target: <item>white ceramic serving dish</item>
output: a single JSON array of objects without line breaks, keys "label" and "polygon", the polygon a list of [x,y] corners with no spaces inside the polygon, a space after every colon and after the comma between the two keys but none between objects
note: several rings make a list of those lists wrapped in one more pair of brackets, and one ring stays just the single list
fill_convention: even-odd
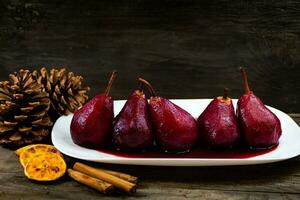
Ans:
[{"label": "white ceramic serving dish", "polygon": [[[74,144],[71,138],[70,131],[70,124],[73,115],[65,116],[60,117],[55,124],[52,131],[52,141],[54,145],[58,150],[67,155],[76,158],[89,161],[118,164],[139,165],[168,166],[214,166],[259,164],[276,162],[292,158],[300,155],[300,128],[287,114],[277,109],[268,106],[270,110],[276,114],[281,121],[282,129],[282,135],[280,139],[278,147],[274,150],[262,155],[248,158],[127,158],[109,154],[86,148]],[[198,117],[201,112],[206,108],[211,99],[186,99],[184,100],[171,100],[175,103],[189,112],[195,117]],[[125,102],[124,100],[114,101],[114,109],[115,115],[119,113]],[[235,106],[237,101],[236,99],[233,102]]]}]

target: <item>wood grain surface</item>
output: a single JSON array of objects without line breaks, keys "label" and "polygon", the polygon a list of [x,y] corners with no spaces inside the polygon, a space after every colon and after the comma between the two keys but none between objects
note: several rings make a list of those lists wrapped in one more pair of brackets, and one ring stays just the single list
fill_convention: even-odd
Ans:
[{"label": "wood grain surface", "polygon": [[[43,184],[30,181],[24,176],[22,168],[16,156],[13,151],[0,147],[0,199],[75,199],[73,200],[86,199],[176,199],[180,200],[185,199],[227,199],[231,200],[240,199],[281,199],[296,200],[300,198],[300,157],[276,163],[250,166],[196,167],[162,167],[117,165],[85,162],[89,165],[128,173],[139,177],[139,183],[138,192],[132,196],[128,196],[125,194],[115,194],[111,196],[105,196],[72,180],[66,176],[58,181],[50,184]],[[69,167],[73,165],[76,160],[65,156]],[[300,126],[300,117],[294,117],[294,119]]]},{"label": "wood grain surface", "polygon": [[81,0],[75,1],[67,0],[63,1],[55,0],[51,1],[41,0],[1,0],[0,5],[0,79],[5,80],[8,74],[22,67],[33,69],[39,66],[65,66],[71,70],[86,77],[86,81],[92,88],[91,96],[103,90],[108,74],[114,69],[118,69],[120,75],[111,94],[117,99],[125,99],[136,86],[136,78],[141,76],[152,82],[159,94],[171,98],[210,98],[222,94],[223,86],[231,88],[231,96],[236,98],[242,94],[241,80],[238,67],[242,65],[247,67],[252,88],[266,103],[289,113],[294,112],[300,112],[299,102],[300,94],[299,37],[300,25],[300,3],[294,0],[276,1],[243,1],[213,0],[207,1],[185,0],[111,1]]},{"label": "wood grain surface", "polygon": [[[92,0],[63,1],[55,0],[0,0],[0,80],[7,80],[8,74],[21,68],[35,69],[41,66],[52,67],[64,67],[85,77],[86,83],[92,88],[90,96],[102,91],[110,72],[114,69],[119,70],[119,77],[111,91],[115,99],[125,99],[137,85],[136,80],[140,76],[149,80],[160,95],[170,98],[210,98],[222,94],[224,86],[229,87],[233,98],[239,97],[242,93],[241,77],[238,66],[247,66],[250,84],[256,94],[267,104],[289,113],[300,113],[299,99],[300,95],[300,58],[299,54],[300,12],[300,2],[295,0],[276,1],[216,0],[205,1],[189,0],[134,0],[130,1]],[[93,190],[79,184],[66,177],[52,184],[40,184],[26,179],[13,151],[0,147],[0,199],[158,199],[300,199],[300,157],[279,163],[251,166],[217,167],[150,167],[97,164],[92,165],[129,173],[140,177],[140,186],[137,194],[133,196],[118,194],[111,196],[104,196]],[[299,114],[295,114],[294,119],[300,124]],[[76,161],[67,157],[68,165]]]}]

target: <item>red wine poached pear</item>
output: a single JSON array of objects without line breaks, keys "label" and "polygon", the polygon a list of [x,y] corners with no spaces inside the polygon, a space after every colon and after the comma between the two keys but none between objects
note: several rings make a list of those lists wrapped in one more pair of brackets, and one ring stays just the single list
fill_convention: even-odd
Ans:
[{"label": "red wine poached pear", "polygon": [[83,146],[91,148],[101,148],[107,145],[111,138],[112,132],[112,123],[114,118],[113,101],[112,97],[109,94],[112,84],[118,74],[115,70],[111,76],[106,89],[103,94],[97,95],[76,112],[74,114],[73,118],[71,122],[71,136],[74,143]]},{"label": "red wine poached pear", "polygon": [[207,146],[211,148],[223,148],[232,147],[238,145],[240,140],[240,133],[239,128],[232,101],[228,96],[228,90],[226,87],[224,90],[224,95],[214,98],[209,104],[199,117],[197,121],[200,133],[200,137],[203,139],[203,143]]},{"label": "red wine poached pear", "polygon": [[189,151],[196,143],[198,139],[198,130],[196,120],[186,111],[170,101],[170,100],[157,96],[149,82],[139,77],[139,81],[143,83],[149,90],[151,94],[149,105],[155,140],[157,144],[163,151],[168,152],[182,152]]},{"label": "red wine poached pear", "polygon": [[237,108],[237,113],[238,119],[241,129],[245,144],[250,148],[254,149],[261,148],[270,148],[275,145],[277,145],[282,132],[281,127],[280,121],[275,114],[270,111],[263,103],[249,88],[247,75],[245,69],[240,68],[243,77],[244,89],[244,94],[238,99]]},{"label": "red wine poached pear", "polygon": [[148,102],[143,91],[143,83],[140,83],[140,88],[134,91],[128,98],[125,104],[120,112],[117,116],[114,121],[113,130],[113,142],[116,147],[120,149],[131,150],[144,150],[152,145],[153,145],[153,138],[152,127],[148,105]]}]

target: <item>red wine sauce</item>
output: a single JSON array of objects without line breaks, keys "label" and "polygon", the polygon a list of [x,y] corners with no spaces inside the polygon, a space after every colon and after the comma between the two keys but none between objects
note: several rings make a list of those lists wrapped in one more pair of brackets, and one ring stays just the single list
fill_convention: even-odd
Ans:
[{"label": "red wine sauce", "polygon": [[214,159],[218,158],[223,159],[240,159],[253,157],[265,154],[270,152],[276,149],[278,147],[276,146],[270,149],[261,150],[239,149],[228,149],[216,150],[212,150],[197,148],[187,153],[182,153],[178,154],[174,153],[168,153],[162,152],[156,149],[149,150],[144,152],[128,152],[112,150],[97,150],[100,152],[120,157],[127,158],[188,158],[186,159],[193,158],[209,158]]}]

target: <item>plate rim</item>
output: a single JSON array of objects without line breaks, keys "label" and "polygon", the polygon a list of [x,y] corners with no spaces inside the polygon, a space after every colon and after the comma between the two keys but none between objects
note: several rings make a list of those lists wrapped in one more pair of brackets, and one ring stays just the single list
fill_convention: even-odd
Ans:
[{"label": "plate rim", "polygon": [[[51,135],[51,139],[54,146],[60,151],[64,154],[69,156],[75,158],[88,161],[114,164],[137,165],[167,166],[209,166],[246,165],[250,165],[277,162],[293,158],[300,155],[300,148],[298,148],[298,151],[285,157],[273,158],[260,158],[259,159],[260,155],[248,158],[129,158],[112,155],[108,154],[104,152],[100,152],[94,149],[90,149],[83,147],[77,145],[72,142],[75,145],[80,149],[95,153],[96,151],[99,156],[97,159],[89,158],[72,154],[67,151],[58,144],[55,132],[60,121],[66,118],[71,118],[72,114],[66,116],[61,116],[55,123],[52,130]],[[298,129],[299,134],[300,132],[300,128],[297,124],[292,118],[282,111],[276,108],[270,106],[266,106],[288,117]],[[171,99],[169,100],[177,102],[180,101],[210,101],[213,99]],[[114,105],[119,104],[124,104],[127,100],[114,100]],[[211,162],[224,162],[221,164],[208,164]],[[232,99],[235,105],[237,100],[238,99]],[[273,152],[272,151],[263,155],[269,154]],[[106,158],[101,158],[100,154],[101,155],[105,157]],[[174,162],[178,162],[174,164],[170,164]],[[239,162],[236,165],[235,162]],[[115,111],[115,116],[117,113]],[[64,132],[69,132],[68,130]]]}]

